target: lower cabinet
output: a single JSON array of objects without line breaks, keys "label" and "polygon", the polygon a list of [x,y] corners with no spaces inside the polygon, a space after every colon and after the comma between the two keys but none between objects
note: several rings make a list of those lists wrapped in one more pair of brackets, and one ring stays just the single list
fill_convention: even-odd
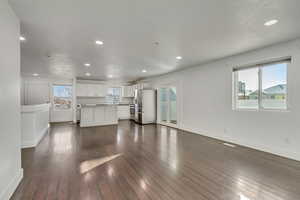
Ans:
[{"label": "lower cabinet", "polygon": [[100,124],[106,121],[105,119],[106,115],[106,107],[102,106],[98,106],[100,107],[96,107],[94,113],[94,120],[95,122]]},{"label": "lower cabinet", "polygon": [[128,105],[120,105],[119,104],[117,113],[118,115],[118,119],[130,119],[130,106]]},{"label": "lower cabinet", "polygon": [[85,106],[81,108],[81,114],[80,127],[100,126],[103,125],[110,125],[117,124],[118,122],[117,110],[117,106],[113,105],[98,105],[96,106]]},{"label": "lower cabinet", "polygon": [[92,107],[85,107],[81,109],[81,115],[80,122],[83,123],[93,122],[94,120],[94,109],[96,108]]}]

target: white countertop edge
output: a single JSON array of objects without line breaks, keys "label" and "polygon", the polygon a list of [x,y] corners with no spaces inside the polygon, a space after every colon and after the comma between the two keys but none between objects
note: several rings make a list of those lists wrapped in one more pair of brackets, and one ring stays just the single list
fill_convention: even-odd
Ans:
[{"label": "white countertop edge", "polygon": [[123,105],[115,104],[81,104],[81,107],[90,107],[105,106],[121,106]]},{"label": "white countertop edge", "polygon": [[22,105],[21,108],[21,113],[29,113],[43,111],[49,111],[50,105],[51,104],[38,104],[36,105]]}]

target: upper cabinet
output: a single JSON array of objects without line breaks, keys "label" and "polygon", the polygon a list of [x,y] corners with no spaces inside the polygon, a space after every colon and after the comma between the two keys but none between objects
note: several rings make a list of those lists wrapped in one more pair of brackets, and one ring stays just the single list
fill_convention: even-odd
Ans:
[{"label": "upper cabinet", "polygon": [[122,86],[122,97],[134,97],[135,91],[136,90],[147,88],[149,87],[147,83],[140,83],[138,84],[137,84],[129,86]]},{"label": "upper cabinet", "polygon": [[122,97],[134,97],[134,93],[135,87],[131,86],[122,86]]},{"label": "upper cabinet", "polygon": [[94,92],[95,90],[94,96],[99,97],[105,97],[107,94],[107,86],[105,85],[94,85]]},{"label": "upper cabinet", "polygon": [[78,83],[76,85],[76,96],[84,96],[82,97],[87,96],[86,84],[82,84]]},{"label": "upper cabinet", "polygon": [[[107,96],[108,88],[105,84],[85,83],[79,82],[76,87],[77,91],[76,90],[77,97],[105,97]],[[141,83],[139,84],[127,86],[122,86],[122,92],[121,96],[126,98],[133,98],[135,94],[135,90],[137,89],[141,89],[145,88],[145,84],[143,83]]]},{"label": "upper cabinet", "polygon": [[76,89],[77,89],[76,93],[78,97],[105,97],[107,93],[107,87],[105,85],[97,84],[93,84],[77,83]]}]

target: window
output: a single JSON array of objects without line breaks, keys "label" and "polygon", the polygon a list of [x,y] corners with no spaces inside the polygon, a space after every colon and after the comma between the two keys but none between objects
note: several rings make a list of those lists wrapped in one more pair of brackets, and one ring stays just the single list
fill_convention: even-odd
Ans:
[{"label": "window", "polygon": [[54,109],[57,110],[68,110],[72,108],[72,86],[68,85],[53,85],[53,101]]},{"label": "window", "polygon": [[260,110],[264,109],[271,110],[283,110],[287,109],[287,69],[288,65],[291,61],[291,59],[285,59],[285,60],[257,65],[243,68],[234,68],[234,108],[239,109],[247,109]]},{"label": "window", "polygon": [[261,68],[262,88],[262,107],[268,109],[287,109],[287,101],[286,103],[287,95],[287,64],[285,63],[281,63],[279,64],[272,65],[266,66]]},{"label": "window", "polygon": [[107,92],[106,101],[108,103],[116,104],[120,102],[121,92],[121,88],[119,87],[111,87],[113,88],[108,88]]},{"label": "window", "polygon": [[238,89],[237,94],[237,100],[236,104],[237,108],[246,109],[258,109],[259,105],[258,97],[259,83],[258,68],[250,68],[252,69],[248,69],[237,71],[237,76],[238,80],[237,85]]}]

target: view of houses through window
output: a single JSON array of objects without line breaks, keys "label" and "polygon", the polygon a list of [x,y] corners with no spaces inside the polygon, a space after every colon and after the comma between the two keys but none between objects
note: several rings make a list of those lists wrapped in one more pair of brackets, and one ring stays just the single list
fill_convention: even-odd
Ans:
[{"label": "view of houses through window", "polygon": [[72,108],[72,86],[70,85],[53,85],[53,105],[55,110],[68,110]]},{"label": "view of houses through window", "polygon": [[277,63],[259,66],[245,69],[235,70],[234,74],[235,80],[235,108],[240,109],[287,109],[287,70],[288,62],[284,62],[280,63]]}]

